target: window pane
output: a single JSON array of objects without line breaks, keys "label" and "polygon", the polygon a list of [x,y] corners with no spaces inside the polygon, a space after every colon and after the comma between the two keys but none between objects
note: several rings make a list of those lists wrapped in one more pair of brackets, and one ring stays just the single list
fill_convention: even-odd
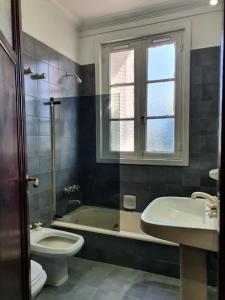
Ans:
[{"label": "window pane", "polygon": [[173,153],[174,151],[174,119],[156,119],[152,120],[148,120],[147,123],[147,152],[162,152]]},{"label": "window pane", "polygon": [[174,112],[175,106],[174,108],[175,90],[175,83],[176,82],[172,81],[170,82],[166,82],[154,83],[148,84],[147,97],[147,112],[148,116],[155,116],[170,115],[174,115],[175,111]]},{"label": "window pane", "polygon": [[169,44],[152,47],[148,48],[148,79],[149,81],[154,80],[158,80],[171,78],[175,78],[175,44],[173,43],[174,44]]},{"label": "window pane", "polygon": [[134,86],[121,86],[119,87],[115,87],[111,88],[111,118],[133,118],[134,116]]},{"label": "window pane", "polygon": [[11,4],[11,0],[0,0],[0,29],[3,33],[10,45],[12,46],[12,25],[12,18],[11,9],[12,11]]},{"label": "window pane", "polygon": [[110,124],[110,151],[114,151],[121,152],[119,151],[128,152],[133,152],[134,150],[134,121],[111,121]]},{"label": "window pane", "polygon": [[134,81],[134,50],[127,50],[123,51],[110,53],[110,85],[126,83],[133,83]]}]

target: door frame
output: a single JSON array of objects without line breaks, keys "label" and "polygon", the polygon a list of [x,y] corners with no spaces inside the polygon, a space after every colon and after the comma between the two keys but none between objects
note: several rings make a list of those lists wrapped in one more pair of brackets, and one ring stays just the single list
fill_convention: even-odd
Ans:
[{"label": "door frame", "polygon": [[[219,268],[218,274],[219,278],[218,279],[218,290],[219,300],[225,300],[225,50],[224,46],[225,36],[225,23],[224,23],[221,48],[221,63],[220,86],[220,125],[219,132],[220,136],[219,147],[220,151],[219,155],[220,161],[219,160],[220,170],[219,190],[220,198],[220,210],[219,243],[219,259],[218,270]],[[223,12],[225,16],[225,7]]]},{"label": "door frame", "polygon": [[20,202],[20,218],[21,222],[20,226],[21,234],[21,260],[22,272],[21,277],[22,287],[21,287],[23,298],[25,300],[31,300],[31,288],[30,283],[31,273],[30,266],[30,252],[28,212],[27,193],[27,181],[26,177],[27,173],[26,156],[26,136],[25,107],[24,84],[24,71],[22,57],[22,45],[21,41],[22,31],[21,4],[21,0],[11,0],[12,6],[12,23],[13,41],[13,45],[14,51],[16,55],[16,99],[17,121],[18,150],[19,179],[19,183],[20,189],[19,188]]}]

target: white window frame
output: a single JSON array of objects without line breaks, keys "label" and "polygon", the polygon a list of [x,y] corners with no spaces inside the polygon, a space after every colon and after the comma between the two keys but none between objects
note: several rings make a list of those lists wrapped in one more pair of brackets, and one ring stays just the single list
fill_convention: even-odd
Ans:
[{"label": "white window frame", "polygon": [[[153,32],[153,34],[148,36],[136,37],[130,40],[125,38],[123,42],[97,41],[95,46],[96,52],[96,61],[98,64],[96,67],[96,89],[97,93],[96,102],[96,115],[97,161],[99,163],[139,164],[150,165],[188,166],[189,162],[189,110],[190,58],[191,30],[190,23],[183,23],[183,26],[175,25],[174,31],[165,31],[166,33],[162,32],[163,28],[158,32]],[[176,115],[175,130],[176,134],[175,138],[177,142],[175,153],[171,154],[167,153],[150,153],[142,152],[142,156],[140,156],[140,149],[131,154],[131,153],[120,152],[116,153],[107,153],[104,148],[102,124],[102,118],[101,103],[104,101],[101,95],[107,94],[109,90],[109,85],[106,72],[108,72],[107,68],[103,68],[104,59],[102,59],[104,46],[109,48],[117,46],[121,46],[129,44],[132,48],[132,43],[136,43],[137,39],[141,40],[148,45],[153,40],[157,42],[157,39],[168,37],[174,39],[174,35],[176,38],[176,42],[178,43],[179,49],[182,53],[178,58],[176,74],[176,78],[178,82],[177,86],[179,90],[176,89],[176,95],[180,94],[179,99],[176,97]],[[139,74],[137,79],[146,82],[146,77],[147,75],[140,71],[141,69],[139,66],[139,71],[136,70],[136,74]],[[147,103],[146,96],[146,88],[142,91],[146,106]],[[135,132],[135,138],[142,138],[145,136]],[[136,111],[135,116],[140,121],[140,112]],[[144,149],[144,141],[136,143],[136,145],[142,145],[141,148]],[[142,125],[138,126],[135,126],[137,132]],[[146,64],[146,61],[142,62]]]}]

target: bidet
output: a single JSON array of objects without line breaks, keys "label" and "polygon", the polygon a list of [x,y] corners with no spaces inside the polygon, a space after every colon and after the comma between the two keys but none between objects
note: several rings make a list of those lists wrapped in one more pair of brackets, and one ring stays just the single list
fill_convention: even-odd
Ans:
[{"label": "bidet", "polygon": [[79,235],[63,231],[53,229],[49,228],[41,228],[40,224],[37,224],[37,229],[31,230],[30,234],[31,252],[35,260],[42,265],[47,274],[47,284],[54,286],[59,286],[63,284],[68,278],[68,266],[67,261],[68,257],[72,256],[78,252],[82,247],[84,243],[83,237]]}]

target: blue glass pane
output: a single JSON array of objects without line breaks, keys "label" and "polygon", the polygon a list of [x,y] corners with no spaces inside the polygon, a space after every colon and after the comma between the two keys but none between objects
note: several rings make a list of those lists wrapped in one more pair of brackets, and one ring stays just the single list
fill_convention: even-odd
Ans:
[{"label": "blue glass pane", "polygon": [[121,152],[133,152],[134,150],[134,121],[111,121],[110,124],[110,151]]},{"label": "blue glass pane", "polygon": [[175,138],[174,135],[174,119],[170,118],[172,119],[152,119],[147,121],[147,140],[146,151],[149,152],[159,152],[174,153],[174,147],[175,149],[174,142]]},{"label": "blue glass pane", "polygon": [[11,46],[13,45],[13,41],[12,24],[12,5],[11,0],[0,0],[0,29]]},{"label": "blue glass pane", "polygon": [[173,43],[174,44],[169,44],[152,47],[148,48],[148,79],[149,81],[154,80],[159,80],[171,78],[175,78],[175,56],[176,58],[175,44]]},{"label": "blue glass pane", "polygon": [[174,80],[169,82],[165,82],[155,83],[148,84],[147,93],[147,112],[148,116],[151,116],[174,115],[174,111],[175,107],[174,108],[175,90],[175,84]]}]

